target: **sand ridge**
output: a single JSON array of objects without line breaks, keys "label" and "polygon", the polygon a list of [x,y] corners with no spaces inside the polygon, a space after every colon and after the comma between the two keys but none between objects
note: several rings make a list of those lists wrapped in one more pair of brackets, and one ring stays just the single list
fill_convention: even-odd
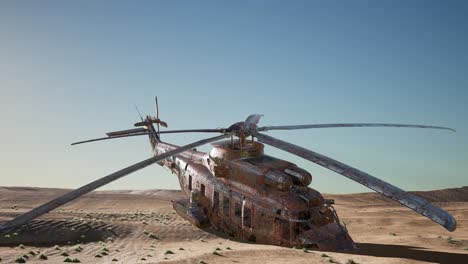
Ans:
[{"label": "sand ridge", "polygon": [[[44,216],[17,230],[0,236],[0,263],[16,263],[15,260],[23,256],[27,263],[62,263],[66,259],[77,259],[82,263],[283,263],[346,263],[352,260],[357,263],[468,263],[468,187],[416,193],[449,211],[458,220],[458,229],[454,232],[449,232],[431,221],[375,193],[370,193],[339,195],[323,195],[327,198],[336,200],[335,206],[341,220],[345,222],[350,234],[359,246],[358,250],[346,252],[323,252],[235,242],[196,228],[176,214],[172,209],[171,200],[182,197],[181,192],[172,190],[116,191],[101,191],[93,192]],[[0,187],[0,222],[5,221],[21,213],[68,191],[64,189],[21,187]],[[48,260],[40,259],[42,253]]]}]

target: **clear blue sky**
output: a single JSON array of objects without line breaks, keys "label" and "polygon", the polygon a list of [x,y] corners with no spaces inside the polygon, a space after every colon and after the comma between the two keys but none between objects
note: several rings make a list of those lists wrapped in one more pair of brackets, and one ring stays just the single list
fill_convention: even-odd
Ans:
[{"label": "clear blue sky", "polygon": [[[70,142],[100,136],[107,131],[130,128],[138,118],[132,105],[136,102],[143,113],[154,113],[153,95],[159,95],[161,117],[173,129],[223,127],[242,120],[251,113],[264,114],[261,125],[342,122],[386,122],[432,124],[453,127],[458,133],[433,130],[364,128],[274,132],[269,134],[335,158],[405,189],[424,190],[468,185],[468,4],[463,1],[135,1],[0,1],[0,186],[76,187],[150,156],[150,147],[146,138],[132,138],[71,147]],[[364,187],[332,172],[281,151],[266,148],[270,154],[293,161],[311,172],[314,178],[311,186],[322,192],[339,193],[367,191]],[[115,189],[178,188],[176,177],[155,165],[104,187]],[[205,135],[175,135],[162,138],[179,145],[200,139]]]}]

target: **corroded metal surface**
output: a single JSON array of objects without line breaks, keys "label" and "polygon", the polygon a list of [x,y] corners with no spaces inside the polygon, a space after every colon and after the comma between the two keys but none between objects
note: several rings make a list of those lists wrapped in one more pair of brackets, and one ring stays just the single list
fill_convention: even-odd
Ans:
[{"label": "corroded metal surface", "polygon": [[[165,159],[161,164],[177,175],[182,190],[188,197],[197,192],[197,199],[192,199],[196,204],[184,202],[174,202],[175,211],[184,218],[198,226],[203,218],[199,215],[202,210],[213,227],[227,234],[237,240],[285,246],[294,246],[328,250],[351,249],[355,246],[347,231],[339,221],[331,205],[327,204],[319,192],[307,187],[313,177],[309,173],[290,162],[263,155],[263,144],[246,140],[242,147],[240,140],[214,142],[214,147],[210,154],[194,151],[188,151],[176,156]],[[155,156],[178,147],[164,142],[152,141]]]}]

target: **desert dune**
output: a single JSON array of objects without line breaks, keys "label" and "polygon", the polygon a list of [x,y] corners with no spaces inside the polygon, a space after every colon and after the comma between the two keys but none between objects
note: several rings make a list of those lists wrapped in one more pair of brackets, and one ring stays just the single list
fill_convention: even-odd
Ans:
[{"label": "desert dune", "polygon": [[[457,219],[458,227],[455,232],[449,232],[431,221],[375,193],[365,193],[340,195],[324,194],[324,198],[335,199],[336,203],[335,207],[341,220],[345,223],[353,239],[357,242],[359,249],[345,252],[324,252],[236,242],[216,235],[215,231],[209,232],[198,229],[177,215],[173,209],[170,201],[182,196],[181,192],[170,190],[118,191],[101,191],[93,192],[14,231],[0,234],[0,263],[14,263],[22,258],[28,263],[63,263],[65,259],[85,263],[352,263],[468,263],[468,187],[416,193],[450,212]],[[0,223],[64,193],[65,189],[19,187],[0,187]]]}]

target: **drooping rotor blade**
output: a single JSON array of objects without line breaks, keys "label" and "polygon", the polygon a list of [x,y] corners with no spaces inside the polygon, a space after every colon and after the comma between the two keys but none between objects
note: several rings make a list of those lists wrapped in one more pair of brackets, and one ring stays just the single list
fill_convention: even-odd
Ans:
[{"label": "drooping rotor blade", "polygon": [[[215,132],[220,133],[224,133],[227,131],[224,129],[189,129],[185,130],[172,130],[156,132],[149,132],[151,131],[145,132],[134,133],[122,134],[117,134],[119,135],[105,137],[86,140],[72,143],[71,145],[75,145],[105,140],[122,138],[127,137],[139,136],[155,134],[160,134],[181,133],[213,133]],[[122,131],[118,131],[116,132],[120,132]]]},{"label": "drooping rotor blade", "polygon": [[300,125],[278,126],[268,126],[257,128],[257,131],[280,130],[287,130],[304,129],[323,128],[358,127],[396,127],[417,128],[421,128],[438,129],[449,130],[455,132],[455,130],[451,128],[446,127],[434,126],[423,125],[403,124],[398,124],[376,123],[337,123],[333,124],[312,124]]},{"label": "drooping rotor blade", "polygon": [[35,208],[30,211],[20,215],[0,226],[0,232],[22,225],[64,204],[69,202],[94,190],[118,179],[132,173],[144,168],[154,163],[169,157],[205,144],[217,141],[230,136],[225,134],[218,136],[205,139],[168,151],[160,155],[155,156],[135,164],[113,173],[81,187],[63,195],[40,206]]},{"label": "drooping rotor blade", "polygon": [[445,227],[448,231],[454,231],[456,228],[456,221],[452,215],[438,207],[431,204],[422,198],[407,192],[373,176],[328,157],[301,147],[257,132],[254,136],[256,136],[260,142],[264,143],[288,152],[313,162],[355,181],[405,206],[430,219]]},{"label": "drooping rotor blade", "polygon": [[144,133],[148,131],[147,129],[143,128],[134,128],[136,129],[132,129],[116,131],[106,133],[107,136],[110,137],[124,135],[132,134],[137,133]]}]

